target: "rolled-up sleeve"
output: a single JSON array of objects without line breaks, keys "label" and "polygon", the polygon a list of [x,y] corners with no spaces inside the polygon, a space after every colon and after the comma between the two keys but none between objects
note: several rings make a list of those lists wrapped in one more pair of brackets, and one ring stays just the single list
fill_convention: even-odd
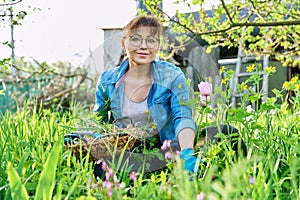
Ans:
[{"label": "rolled-up sleeve", "polygon": [[104,92],[105,90],[101,81],[102,77],[101,75],[98,80],[97,86],[95,94],[95,99],[94,112],[99,112],[104,105],[105,105],[105,101],[106,101]]},{"label": "rolled-up sleeve", "polygon": [[177,137],[180,131],[186,128],[190,128],[193,129],[196,134],[196,124],[192,117],[192,108],[186,104],[189,100],[189,88],[187,87],[186,80],[183,73],[179,73],[175,80],[173,82],[171,88],[172,95],[171,98],[171,107],[173,120],[174,124],[175,132],[176,137]]}]

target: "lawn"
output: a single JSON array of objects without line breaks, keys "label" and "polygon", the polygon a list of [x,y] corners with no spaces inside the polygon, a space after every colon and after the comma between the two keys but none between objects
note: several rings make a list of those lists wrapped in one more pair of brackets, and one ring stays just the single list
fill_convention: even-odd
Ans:
[{"label": "lawn", "polygon": [[[78,160],[71,153],[71,149],[64,149],[64,135],[68,134],[75,130],[92,130],[109,132],[112,127],[107,124],[99,124],[94,115],[77,104],[72,104],[71,109],[63,113],[56,112],[49,109],[28,109],[26,106],[18,109],[15,113],[8,112],[1,114],[0,129],[0,199],[162,199],[198,200],[205,199],[300,199],[300,193],[300,144],[300,95],[299,88],[300,82],[296,77],[289,82],[284,83],[282,91],[273,89],[274,97],[263,99],[259,92],[243,96],[238,107],[232,108],[227,102],[230,91],[216,88],[215,92],[220,94],[221,98],[217,106],[201,107],[199,97],[191,100],[195,113],[195,117],[199,130],[210,125],[217,125],[221,123],[231,124],[240,130],[240,135],[248,146],[247,156],[236,156],[232,149],[227,143],[226,137],[218,143],[196,147],[197,156],[204,162],[200,166],[201,172],[197,174],[190,174],[182,168],[182,162],[174,155],[166,168],[152,173],[116,171],[108,166],[104,168],[106,175],[105,179],[94,179],[94,165],[86,156]],[[254,77],[252,80],[240,85],[240,91],[245,90],[249,84],[258,84]],[[295,95],[291,98],[287,98],[284,94],[286,90],[293,90]],[[222,86],[226,87],[225,81]]]}]

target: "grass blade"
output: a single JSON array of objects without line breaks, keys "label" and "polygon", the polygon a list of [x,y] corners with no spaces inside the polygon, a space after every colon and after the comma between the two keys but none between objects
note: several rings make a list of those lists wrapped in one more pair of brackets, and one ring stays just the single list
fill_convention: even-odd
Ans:
[{"label": "grass blade", "polygon": [[36,192],[35,200],[42,200],[40,199],[47,200],[51,200],[52,198],[53,188],[54,190],[55,180],[56,170],[61,149],[61,145],[58,141],[54,146],[49,155],[47,159],[40,177]]},{"label": "grass blade", "polygon": [[16,170],[12,167],[11,162],[8,162],[8,165],[7,170],[8,176],[11,192],[12,199],[18,199],[23,200],[28,199],[28,195],[26,189],[23,184],[22,184],[19,176]]}]

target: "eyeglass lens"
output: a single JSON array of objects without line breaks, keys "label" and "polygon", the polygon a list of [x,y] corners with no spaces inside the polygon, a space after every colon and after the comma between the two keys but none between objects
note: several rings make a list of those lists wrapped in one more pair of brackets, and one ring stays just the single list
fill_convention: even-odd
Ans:
[{"label": "eyeglass lens", "polygon": [[145,39],[146,44],[148,48],[153,48],[151,49],[158,48],[159,44],[159,42],[157,38],[151,36],[146,38],[144,38],[138,35],[132,35],[134,36],[129,36],[129,40],[131,44],[132,45],[136,47],[137,47],[141,46],[144,39]]}]

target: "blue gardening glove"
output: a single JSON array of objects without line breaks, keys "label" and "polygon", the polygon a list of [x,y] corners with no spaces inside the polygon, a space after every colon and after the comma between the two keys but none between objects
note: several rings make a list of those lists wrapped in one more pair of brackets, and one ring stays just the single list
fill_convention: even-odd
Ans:
[{"label": "blue gardening glove", "polygon": [[97,138],[105,137],[105,135],[100,134],[100,133],[88,131],[76,131],[78,132],[74,132],[70,134],[65,135],[64,138],[64,143],[67,144],[72,144],[77,140],[82,140],[86,142],[85,136],[87,135],[88,137]]},{"label": "blue gardening glove", "polygon": [[197,163],[202,162],[201,160],[197,158],[194,154],[195,154],[194,150],[191,148],[185,148],[187,149],[183,149],[180,154],[180,158],[184,161],[184,169],[192,173],[196,172],[199,173],[200,173],[200,169],[195,169]]}]

